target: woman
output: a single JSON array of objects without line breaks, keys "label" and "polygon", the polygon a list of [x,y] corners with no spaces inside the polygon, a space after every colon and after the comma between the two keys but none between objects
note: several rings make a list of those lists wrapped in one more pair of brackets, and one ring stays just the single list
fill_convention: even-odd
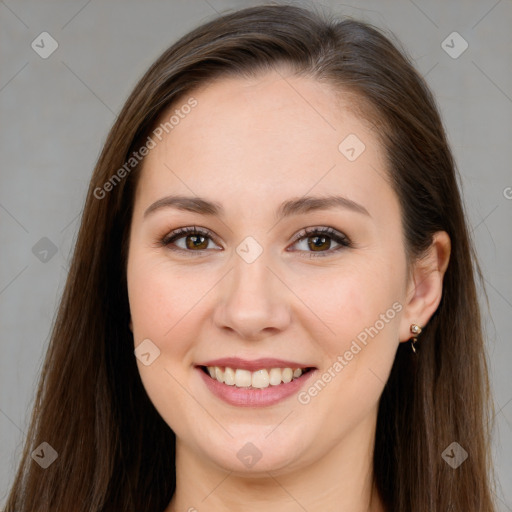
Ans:
[{"label": "woman", "polygon": [[49,347],[25,450],[6,511],[41,511],[322,510],[380,511],[493,511],[489,422],[491,406],[473,263],[479,276],[459,193],[454,163],[433,97],[407,58],[377,29],[355,20],[328,20],[300,7],[271,5],[250,8],[219,17],[184,36],[154,63],[129,97],[107,139],[92,178],[70,272]]}]

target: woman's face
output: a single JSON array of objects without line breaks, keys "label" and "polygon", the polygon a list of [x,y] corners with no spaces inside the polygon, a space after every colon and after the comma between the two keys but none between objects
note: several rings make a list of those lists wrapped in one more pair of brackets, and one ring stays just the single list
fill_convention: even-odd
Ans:
[{"label": "woman's face", "polygon": [[[368,124],[349,111],[350,96],[342,102],[329,86],[307,79],[271,72],[252,80],[237,78],[222,79],[190,94],[197,102],[193,108],[183,108],[190,96],[172,107],[165,119],[178,115],[146,158],[136,193],[131,229],[127,274],[132,327],[139,371],[150,400],[176,435],[181,447],[203,464],[240,472],[305,468],[348,442],[370,440],[374,432],[378,401],[390,371],[405,322],[402,306],[406,303],[408,281],[398,199],[387,180],[383,152]],[[295,369],[311,369],[287,383]],[[341,198],[324,204],[306,198],[321,198]],[[170,195],[186,198],[171,204]],[[180,228],[189,228],[192,232],[173,233]],[[217,381],[203,367],[210,367]]]}]

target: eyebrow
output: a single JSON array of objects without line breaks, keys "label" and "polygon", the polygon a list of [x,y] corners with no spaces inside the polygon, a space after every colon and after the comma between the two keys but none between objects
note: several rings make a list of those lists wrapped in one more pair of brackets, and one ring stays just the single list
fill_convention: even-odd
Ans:
[{"label": "eyebrow", "polygon": [[[276,213],[276,218],[279,219],[295,215],[304,214],[312,211],[339,208],[350,210],[371,217],[367,209],[362,205],[343,196],[331,196],[322,197],[304,196],[300,198],[287,200],[280,205]],[[151,213],[164,208],[173,208],[203,215],[223,217],[226,212],[220,203],[211,201],[200,197],[190,197],[184,196],[172,195],[161,198],[149,206],[144,213],[144,218],[148,217]]]}]

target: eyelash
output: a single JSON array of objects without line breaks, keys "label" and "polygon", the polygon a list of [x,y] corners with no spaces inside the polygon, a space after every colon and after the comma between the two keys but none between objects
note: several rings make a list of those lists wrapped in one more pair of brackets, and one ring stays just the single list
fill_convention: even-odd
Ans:
[{"label": "eyelash", "polygon": [[[294,237],[293,244],[313,236],[327,236],[340,245],[336,248],[325,251],[298,251],[302,257],[306,257],[312,258],[329,256],[347,247],[352,247],[352,243],[347,236],[330,227],[310,227],[303,230]],[[205,249],[196,251],[183,249],[178,247],[172,247],[172,244],[177,240],[189,234],[195,234],[207,237],[219,245],[212,233],[208,230],[194,226],[189,227],[180,228],[169,233],[159,241],[159,245],[168,248],[173,251],[184,253],[193,256],[189,253],[197,253],[201,254],[209,249]],[[304,255],[303,252],[308,253],[308,256]]]}]

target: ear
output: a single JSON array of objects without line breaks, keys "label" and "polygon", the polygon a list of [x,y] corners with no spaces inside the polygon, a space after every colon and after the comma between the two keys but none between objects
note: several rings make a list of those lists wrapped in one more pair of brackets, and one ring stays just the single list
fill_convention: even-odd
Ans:
[{"label": "ear", "polygon": [[406,297],[406,302],[400,325],[400,341],[404,342],[409,340],[412,336],[410,329],[411,324],[416,324],[423,328],[428,322],[438,307],[442,296],[443,277],[448,266],[451,250],[451,241],[446,231],[439,231],[433,235],[431,245],[424,256],[413,263],[410,274]]}]

